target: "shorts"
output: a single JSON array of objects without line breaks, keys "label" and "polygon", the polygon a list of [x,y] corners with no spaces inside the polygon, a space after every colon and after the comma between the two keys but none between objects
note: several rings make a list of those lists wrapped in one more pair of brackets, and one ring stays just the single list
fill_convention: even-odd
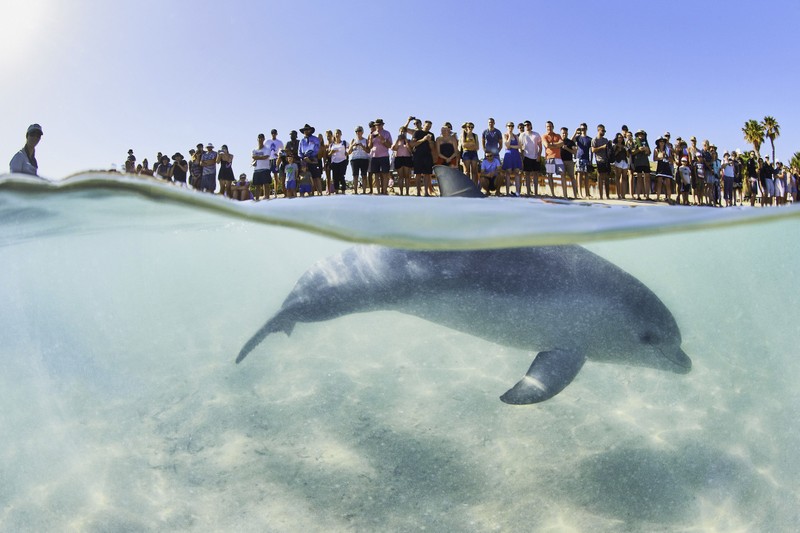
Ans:
[{"label": "shorts", "polygon": [[523,157],[523,172],[541,172],[541,164],[539,159],[527,158],[529,157]]},{"label": "shorts", "polygon": [[371,159],[370,172],[375,173],[390,173],[390,160],[388,156],[384,157],[374,157]]},{"label": "shorts", "polygon": [[488,185],[487,190],[492,191],[497,190],[497,187],[495,181],[496,180],[496,176],[491,177],[487,177],[489,176],[481,178],[488,181]]},{"label": "shorts", "polygon": [[775,187],[773,178],[769,178],[764,180],[765,189],[764,194],[764,196],[769,197],[774,197],[775,195]]},{"label": "shorts", "polygon": [[786,193],[786,184],[784,179],[778,178],[774,179],[775,187],[775,197],[784,197]]},{"label": "shorts", "polygon": [[354,183],[357,183],[359,174],[364,178],[368,177],[367,176],[369,164],[369,159],[365,158],[361,158],[357,159],[351,159],[350,161],[351,171],[354,178]]},{"label": "shorts", "polygon": [[578,172],[585,173],[590,172],[590,166],[591,166],[588,160],[580,159],[578,159],[576,163],[576,169],[575,167],[576,172]]},{"label": "shorts", "polygon": [[428,175],[433,174],[433,165],[432,156],[429,154],[420,154],[413,157],[413,168],[414,174],[421,174]]},{"label": "shorts", "polygon": [[200,189],[212,192],[216,189],[216,174],[205,174],[201,176],[200,185]]},{"label": "shorts", "polygon": [[627,170],[629,167],[627,160],[623,160],[625,161],[614,162],[613,165],[617,168],[624,170]]},{"label": "shorts", "polygon": [[309,195],[312,191],[312,188],[310,184],[303,184],[299,186],[298,192],[301,193],[309,193]]},{"label": "shorts", "polygon": [[312,179],[318,179],[320,178],[322,173],[321,168],[318,162],[316,163],[309,163],[307,166],[309,172],[310,172]]},{"label": "shorts", "polygon": [[634,165],[634,172],[639,173],[650,173],[650,165],[648,164],[636,164],[638,165]]},{"label": "shorts", "polygon": [[547,174],[558,175],[563,175],[565,168],[564,164],[562,159],[556,158],[547,158],[545,166]]},{"label": "shorts", "polygon": [[396,157],[394,160],[394,167],[397,171],[402,168],[413,168],[413,159],[409,155],[404,157]]},{"label": "shorts", "polygon": [[463,161],[477,161],[478,159],[478,154],[476,150],[466,150],[462,152],[462,157],[461,157]]},{"label": "shorts", "polygon": [[610,173],[611,170],[610,165],[608,162],[602,162],[598,161],[597,164],[597,172],[600,174],[606,174]]},{"label": "shorts", "polygon": [[269,171],[273,173],[277,173],[278,171],[277,159],[270,159],[269,162]]},{"label": "shorts", "polygon": [[269,169],[260,169],[253,172],[253,184],[257,186],[270,185],[272,184],[272,177]]},{"label": "shorts", "polygon": [[285,188],[288,190],[292,190],[296,189],[297,184],[296,180],[292,179],[294,180],[287,180]]}]

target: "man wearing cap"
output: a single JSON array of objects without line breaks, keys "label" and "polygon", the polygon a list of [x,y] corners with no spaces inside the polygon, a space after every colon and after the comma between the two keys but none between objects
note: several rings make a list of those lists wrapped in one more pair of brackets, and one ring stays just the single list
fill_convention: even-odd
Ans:
[{"label": "man wearing cap", "polygon": [[[319,162],[319,156],[320,146],[319,139],[313,135],[315,132],[315,128],[306,123],[300,131],[304,136],[300,141],[298,147],[298,151],[301,162],[301,167],[304,162],[311,176],[313,185],[316,185],[321,176],[321,168]],[[313,186],[311,195],[315,194],[320,188]]]},{"label": "man wearing cap", "polygon": [[206,152],[202,153],[200,164],[202,168],[202,174],[200,182],[200,190],[212,193],[216,190],[216,168],[217,154],[212,143],[208,143],[206,146]]},{"label": "man wearing cap", "polygon": [[384,129],[384,123],[383,119],[379,118],[374,121],[376,129],[371,134],[368,140],[368,147],[370,151],[371,158],[371,170],[379,180],[379,194],[384,195],[388,195],[388,185],[391,175],[389,155],[389,150],[393,143],[392,137],[390,133]]},{"label": "man wearing cap", "polygon": [[[284,147],[284,143],[279,139],[277,137],[278,133],[276,129],[271,129],[271,138],[267,145],[269,148],[269,167],[272,174],[274,182],[277,184],[279,179],[278,158],[279,154]],[[275,187],[274,193],[277,198],[277,187]]]},{"label": "man wearing cap", "polygon": [[10,162],[10,173],[20,173],[38,176],[38,164],[35,157],[35,149],[43,135],[42,127],[38,124],[31,124],[28,128],[26,134],[26,143],[23,148],[14,155]]}]

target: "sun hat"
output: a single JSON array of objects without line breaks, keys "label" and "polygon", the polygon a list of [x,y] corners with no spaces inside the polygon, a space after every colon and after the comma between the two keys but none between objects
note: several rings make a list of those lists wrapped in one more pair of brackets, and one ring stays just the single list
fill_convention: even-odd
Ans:
[{"label": "sun hat", "polygon": [[214,147],[215,146],[211,143],[208,143],[206,146],[206,148],[210,148],[213,149]]},{"label": "sun hat", "polygon": [[302,133],[304,133],[308,130],[310,130],[309,134],[314,134],[315,132],[315,128],[306,123],[299,131]]},{"label": "sun hat", "polygon": [[385,124],[382,118],[376,118],[374,122],[375,125],[383,125]]},{"label": "sun hat", "polygon": [[170,159],[175,160],[178,158],[184,159],[184,157],[181,153],[177,152],[172,156],[172,158]]}]

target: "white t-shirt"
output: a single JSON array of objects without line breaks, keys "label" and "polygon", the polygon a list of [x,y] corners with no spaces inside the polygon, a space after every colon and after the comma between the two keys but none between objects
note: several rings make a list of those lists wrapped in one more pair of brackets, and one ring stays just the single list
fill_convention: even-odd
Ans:
[{"label": "white t-shirt", "polygon": [[330,146],[331,151],[332,149],[331,162],[334,163],[339,163],[347,159],[347,145],[345,141],[342,141],[338,143],[333,142]]},{"label": "white t-shirt", "polygon": [[[259,159],[255,161],[255,170],[267,170],[270,168],[269,159]],[[262,148],[257,148],[252,151],[254,156],[268,156],[270,153],[269,147],[266,145]]]},{"label": "white t-shirt", "polygon": [[273,140],[269,139],[265,141],[265,145],[269,150],[269,159],[277,159],[280,151],[284,149],[284,143],[278,139]]},{"label": "white t-shirt", "polygon": [[535,131],[525,132],[520,135],[520,143],[525,157],[531,159],[537,159],[541,156],[542,144],[541,136]]}]

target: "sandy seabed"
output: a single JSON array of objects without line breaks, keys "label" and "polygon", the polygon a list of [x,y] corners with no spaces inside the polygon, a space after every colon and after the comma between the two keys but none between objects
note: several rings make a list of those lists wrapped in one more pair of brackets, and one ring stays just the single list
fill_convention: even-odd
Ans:
[{"label": "sandy seabed", "polygon": [[[256,531],[786,531],[800,528],[797,382],[800,372],[794,335],[799,303],[790,288],[798,273],[798,251],[782,244],[795,222],[591,245],[594,250],[646,282],[674,312],[695,367],[688,375],[588,362],[573,383],[553,399],[535,406],[510,407],[497,399],[526,372],[534,354],[497,345],[412,317],[388,311],[351,315],[319,324],[299,324],[291,337],[272,335],[239,366],[232,362],[243,342],[278,308],[300,274],[315,261],[348,245],[298,232],[230,222],[58,234],[1,247],[3,262],[0,356],[6,362],[0,380],[0,420],[4,444],[0,453],[0,529],[11,531],[78,530],[82,531],[219,530]],[[598,316],[599,327],[620,326]]]}]

